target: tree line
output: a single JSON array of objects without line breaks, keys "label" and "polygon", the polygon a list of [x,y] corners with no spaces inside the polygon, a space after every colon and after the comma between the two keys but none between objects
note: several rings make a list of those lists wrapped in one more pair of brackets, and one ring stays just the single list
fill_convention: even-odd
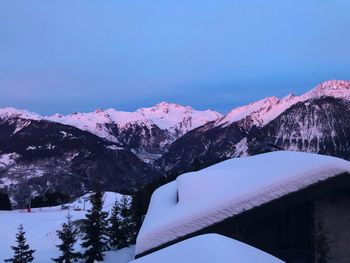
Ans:
[{"label": "tree line", "polygon": [[[88,209],[84,220],[81,220],[79,225],[73,221],[71,216],[68,212],[67,220],[57,232],[60,243],[57,247],[60,253],[59,257],[51,259],[53,262],[62,263],[69,263],[76,262],[83,260],[88,263],[92,263],[98,261],[102,261],[107,250],[120,249],[135,244],[137,235],[144,217],[144,208],[141,208],[141,196],[136,195],[132,197],[123,196],[120,200],[117,198],[110,212],[103,211],[103,193],[98,188],[90,196],[91,209]],[[14,252],[12,258],[6,259],[5,262],[22,263],[26,263],[33,262],[35,250],[30,248],[26,241],[24,228],[20,224],[16,238],[16,245],[11,247]],[[74,247],[78,240],[78,235],[81,235],[81,246],[84,251],[82,252],[75,251]]]}]

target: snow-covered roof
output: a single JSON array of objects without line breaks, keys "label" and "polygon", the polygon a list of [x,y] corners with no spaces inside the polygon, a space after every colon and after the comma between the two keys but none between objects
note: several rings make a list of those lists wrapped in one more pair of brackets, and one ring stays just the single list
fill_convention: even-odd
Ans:
[{"label": "snow-covered roof", "polygon": [[181,175],[176,180],[157,189],[152,196],[148,212],[137,239],[136,254],[142,253],[189,234],[263,204],[316,183],[345,172],[350,172],[350,162],[338,158],[308,153],[292,152],[281,152],[268,153],[244,158],[231,159],[199,171]]},{"label": "snow-covered roof", "polygon": [[284,262],[262,251],[241,242],[216,234],[206,234],[183,241],[133,261],[130,263],[156,263],[160,262],[175,263],[181,262],[182,263],[191,263],[195,262],[208,263],[218,262],[223,263],[230,263],[234,262],[245,263],[257,262],[262,263],[281,263]]}]

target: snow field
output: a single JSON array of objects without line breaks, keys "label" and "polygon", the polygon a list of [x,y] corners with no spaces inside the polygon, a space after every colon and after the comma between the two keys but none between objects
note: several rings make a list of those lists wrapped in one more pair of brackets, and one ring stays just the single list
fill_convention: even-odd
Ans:
[{"label": "snow field", "polygon": [[[34,208],[30,214],[24,210],[4,211],[0,211],[0,262],[3,262],[3,260],[12,256],[12,251],[9,246],[15,245],[15,234],[20,223],[22,223],[26,233],[27,241],[32,249],[36,249],[34,262],[41,263],[46,263],[51,261],[50,259],[58,256],[59,252],[55,245],[61,243],[56,234],[56,230],[61,229],[61,225],[67,220],[68,210],[62,210],[60,205],[55,207]],[[127,262],[133,259],[134,251],[133,253],[134,248],[128,248],[117,251],[111,251],[107,253],[106,260],[105,262],[116,262],[120,263]],[[72,220],[84,219],[86,211],[81,210],[77,211],[75,210],[83,209],[84,203],[84,199],[87,200],[89,194],[79,198],[70,204],[70,213],[72,217]],[[108,212],[112,208],[116,198],[121,199],[122,195],[118,194],[118,193],[106,192],[104,196],[104,210]],[[91,208],[91,204],[87,201],[85,203],[85,209]],[[79,240],[76,245],[76,249],[80,250]]]}]

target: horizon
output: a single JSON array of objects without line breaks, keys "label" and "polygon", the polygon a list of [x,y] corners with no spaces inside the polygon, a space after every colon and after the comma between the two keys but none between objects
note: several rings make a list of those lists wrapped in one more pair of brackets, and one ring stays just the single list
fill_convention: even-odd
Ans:
[{"label": "horizon", "polygon": [[102,108],[104,107],[97,107],[97,108],[85,111],[79,111],[65,112],[67,113],[61,112],[56,112],[49,114],[45,114],[25,108],[19,108],[11,106],[12,105],[2,107],[0,105],[0,109],[13,108],[19,110],[23,110],[31,112],[39,115],[45,117],[51,116],[56,114],[67,115],[78,113],[89,113],[94,112],[98,110],[104,110],[113,109],[117,111],[124,112],[134,112],[140,109],[145,108],[151,108],[163,103],[174,104],[185,107],[190,107],[194,110],[201,111],[210,110],[224,115],[228,114],[232,110],[242,106],[245,106],[251,103],[271,97],[275,97],[281,99],[286,96],[292,94],[296,96],[300,96],[309,91],[315,88],[319,85],[325,82],[330,81],[350,81],[350,80],[341,79],[329,79],[331,80],[326,80],[317,84],[310,88],[305,90],[301,93],[290,92],[285,94],[281,96],[276,96],[274,95],[258,98],[252,101],[248,101],[244,104],[237,105],[230,108],[225,112],[220,111],[216,109],[210,108],[200,108],[202,109],[197,108],[192,105],[176,103],[176,102],[162,100],[152,105],[141,105],[134,109],[128,110],[112,107]]}]

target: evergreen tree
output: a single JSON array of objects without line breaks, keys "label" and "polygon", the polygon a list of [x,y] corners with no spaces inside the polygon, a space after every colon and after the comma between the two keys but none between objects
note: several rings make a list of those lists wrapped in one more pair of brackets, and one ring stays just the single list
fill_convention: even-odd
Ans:
[{"label": "evergreen tree", "polygon": [[116,200],[113,207],[111,212],[111,216],[109,220],[110,225],[109,226],[109,243],[110,247],[115,248],[121,248],[123,245],[123,239],[122,235],[121,226],[122,221],[120,213],[121,213],[121,205],[117,198]]},{"label": "evergreen tree", "polygon": [[62,254],[62,255],[57,258],[51,260],[55,261],[53,262],[64,263],[68,263],[77,262],[80,257],[81,259],[81,254],[78,252],[74,252],[74,246],[77,241],[78,230],[74,228],[73,222],[71,221],[71,217],[72,216],[68,215],[67,220],[67,222],[62,225],[62,230],[57,230],[57,234],[60,240],[62,241],[60,245],[57,245]]},{"label": "evergreen tree", "polygon": [[130,223],[129,230],[130,228],[129,244],[135,244],[136,242],[136,238],[143,222],[144,218],[144,211],[143,213],[144,208],[144,204],[142,198],[142,194],[139,192],[132,196],[132,198],[129,211],[130,221],[129,219]]},{"label": "evergreen tree", "polygon": [[123,196],[121,200],[120,215],[121,219],[120,232],[119,247],[117,248],[121,248],[128,247],[130,243],[131,245],[131,235],[130,235],[132,227],[132,223],[130,213],[130,205],[129,198],[125,196]]},{"label": "evergreen tree", "polygon": [[107,231],[108,224],[107,219],[109,213],[102,211],[103,205],[103,193],[99,189],[99,187],[97,187],[95,192],[91,194],[90,199],[92,206],[86,215],[86,221],[82,229],[84,234],[82,239],[83,239],[82,247],[87,249],[86,250],[83,255],[87,263],[92,263],[95,261],[103,261],[104,251],[108,250],[108,246]]},{"label": "evergreen tree", "polygon": [[7,193],[5,192],[1,192],[0,190],[0,210],[12,210],[12,209],[9,197]]},{"label": "evergreen tree", "polygon": [[29,245],[26,242],[25,233],[22,224],[21,223],[18,229],[18,233],[16,234],[16,238],[17,246],[13,246],[11,247],[14,252],[14,256],[10,259],[6,259],[5,262],[20,263],[28,263],[33,261],[34,259],[33,254],[35,250],[30,249]]},{"label": "evergreen tree", "polygon": [[197,171],[203,168],[202,165],[202,164],[199,158],[197,157],[196,156],[192,163],[192,170]]}]

